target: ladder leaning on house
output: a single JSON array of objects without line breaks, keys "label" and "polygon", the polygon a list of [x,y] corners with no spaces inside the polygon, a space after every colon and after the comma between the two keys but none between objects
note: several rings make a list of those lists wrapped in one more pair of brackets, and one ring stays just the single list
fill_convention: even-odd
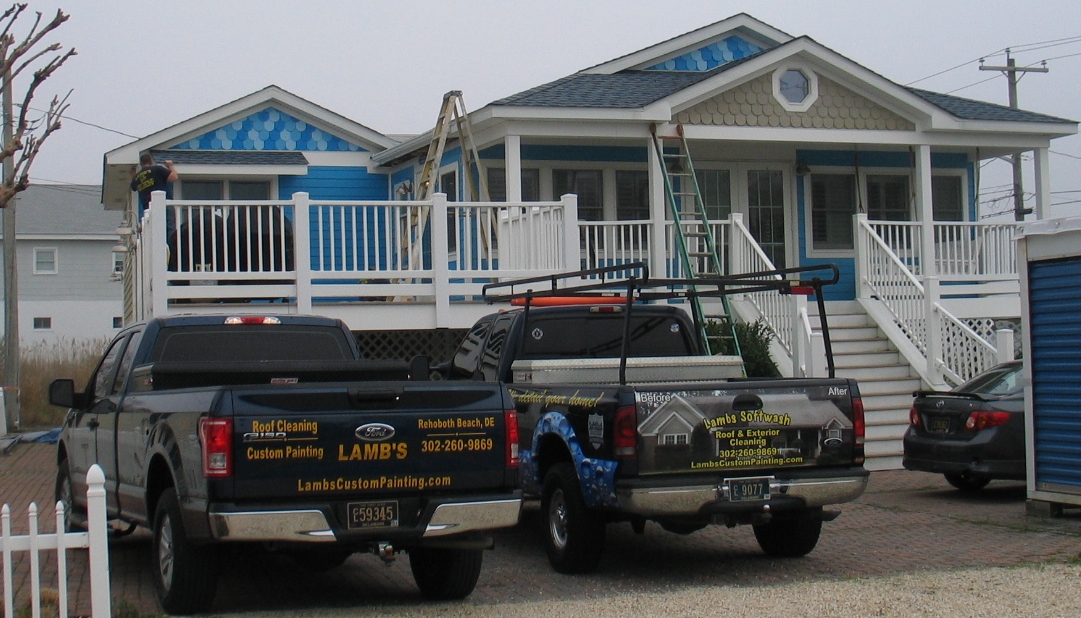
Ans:
[{"label": "ladder leaning on house", "polygon": [[[677,136],[658,135],[656,124],[652,124],[650,130],[662,172],[667,198],[675,229],[675,239],[685,277],[691,279],[698,277],[717,277],[725,275],[716,242],[700,191],[690,155],[682,124],[676,125]],[[737,355],[741,352],[733,321],[731,308],[726,296],[720,297],[724,315],[716,316],[721,324],[721,334],[710,334],[700,298],[691,294],[691,306],[699,332],[700,340],[704,342],[710,354],[720,353],[727,346],[726,353]],[[679,152],[665,152],[664,141],[679,141]]]},{"label": "ladder leaning on house", "polygon": [[[472,201],[489,201],[487,181],[473,137],[471,125],[461,91],[455,90],[445,93],[422,169],[415,199],[422,201],[431,199],[439,176],[439,171],[452,121],[455,125],[462,154],[464,173]],[[423,258],[423,239],[430,215],[428,207],[411,211],[409,223],[402,228],[401,247],[411,246],[409,262],[411,268]],[[483,244],[488,245],[488,233],[482,228]]]}]

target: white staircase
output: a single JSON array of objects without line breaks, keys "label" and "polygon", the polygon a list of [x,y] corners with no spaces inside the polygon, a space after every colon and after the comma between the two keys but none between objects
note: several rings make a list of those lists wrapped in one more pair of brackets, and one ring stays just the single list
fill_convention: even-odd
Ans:
[{"label": "white staircase", "polygon": [[[900,469],[902,465],[902,437],[908,425],[909,412],[913,399],[912,393],[924,387],[919,377],[856,301],[826,301],[826,309],[837,377],[853,378],[857,380],[865,408],[867,469],[874,470]],[[809,303],[809,309],[812,313],[812,325],[816,330],[820,329],[816,303]]]}]

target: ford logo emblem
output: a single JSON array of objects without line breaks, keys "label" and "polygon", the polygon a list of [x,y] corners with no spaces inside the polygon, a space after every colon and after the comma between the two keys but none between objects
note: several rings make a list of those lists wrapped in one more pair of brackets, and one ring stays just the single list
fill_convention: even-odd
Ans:
[{"label": "ford logo emblem", "polygon": [[368,423],[357,427],[354,433],[357,438],[364,441],[373,442],[377,442],[386,440],[394,436],[396,432],[395,428],[389,424],[381,423]]}]

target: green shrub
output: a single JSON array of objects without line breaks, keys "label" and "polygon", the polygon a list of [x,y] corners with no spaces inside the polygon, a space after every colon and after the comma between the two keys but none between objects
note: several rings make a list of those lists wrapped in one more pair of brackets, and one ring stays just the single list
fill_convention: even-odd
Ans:
[{"label": "green shrub", "polygon": [[[748,377],[777,377],[781,375],[770,355],[770,344],[772,340],[772,335],[767,325],[761,319],[752,323],[735,322],[735,331],[746,372]],[[731,337],[728,323],[715,320],[707,320],[706,326],[707,335],[718,340],[720,344],[720,350],[716,353],[725,354],[735,354],[735,348]]]}]

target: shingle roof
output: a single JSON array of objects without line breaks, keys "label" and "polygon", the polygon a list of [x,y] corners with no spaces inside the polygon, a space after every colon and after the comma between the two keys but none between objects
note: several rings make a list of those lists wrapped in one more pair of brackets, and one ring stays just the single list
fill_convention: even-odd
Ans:
[{"label": "shingle roof", "polygon": [[193,150],[171,149],[169,150],[155,150],[151,152],[155,162],[160,163],[168,159],[178,164],[250,165],[307,165],[308,162],[303,153],[298,151],[256,151],[234,150]]},{"label": "shingle roof", "polygon": [[1006,121],[1015,122],[1036,122],[1075,123],[1075,121],[995,104],[952,96],[914,88],[906,88],[911,92],[957,117],[968,120]]},{"label": "shingle roof", "polygon": [[16,230],[18,234],[46,234],[55,236],[97,234],[112,234],[121,222],[124,213],[120,211],[106,211],[101,203],[101,185],[32,185],[16,196]]},{"label": "shingle roof", "polygon": [[575,74],[560,79],[493,102],[495,106],[581,107],[598,108],[640,108],[706,79],[730,67],[731,63],[707,72],[647,71],[625,71],[613,74]]}]

